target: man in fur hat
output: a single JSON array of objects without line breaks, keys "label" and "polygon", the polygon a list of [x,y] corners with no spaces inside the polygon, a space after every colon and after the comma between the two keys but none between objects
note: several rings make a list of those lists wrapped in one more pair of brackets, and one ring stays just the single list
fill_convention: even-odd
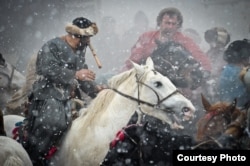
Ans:
[{"label": "man in fur hat", "polygon": [[211,69],[210,77],[209,81],[207,81],[205,86],[204,87],[204,92],[210,100],[211,102],[215,102],[219,100],[218,87],[219,81],[219,77],[222,71],[224,66],[226,65],[226,61],[223,59],[223,55],[227,45],[230,41],[230,35],[228,31],[225,28],[221,27],[214,27],[210,29],[209,29],[205,32],[204,37],[205,41],[209,44],[210,48],[209,49],[206,53],[209,58],[210,59],[212,68]]},{"label": "man in fur hat", "polygon": [[90,41],[90,37],[96,35],[98,31],[97,25],[86,18],[80,17],[74,19],[72,23],[67,25],[65,29],[67,33],[66,35],[52,39],[45,43],[39,51],[37,56],[36,69],[37,78],[33,85],[33,89],[30,98],[31,104],[28,111],[27,123],[26,127],[27,133],[27,138],[23,138],[22,143],[29,154],[34,165],[47,165],[48,161],[58,145],[62,137],[72,122],[71,115],[71,107],[72,89],[78,87],[92,97],[95,97],[96,93],[100,90],[94,82],[95,78],[95,73],[87,68],[89,67],[85,63],[85,56],[86,48]]}]

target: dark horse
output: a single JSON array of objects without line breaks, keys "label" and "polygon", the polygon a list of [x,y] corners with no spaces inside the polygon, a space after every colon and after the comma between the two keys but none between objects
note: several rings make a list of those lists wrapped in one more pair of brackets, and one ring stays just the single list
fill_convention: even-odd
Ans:
[{"label": "dark horse", "polygon": [[177,87],[195,89],[200,86],[201,86],[203,75],[203,70],[199,62],[198,62],[193,58],[191,53],[180,44],[174,41],[162,43],[158,41],[159,42],[155,41],[158,46],[156,50],[151,54],[152,60],[154,61],[155,67],[156,70],[165,76],[167,76]]},{"label": "dark horse", "polygon": [[110,144],[110,148],[101,165],[101,166],[120,165],[128,165],[132,166],[145,165],[152,165],[163,166],[172,165],[173,161],[172,162],[173,154],[173,150],[178,150],[191,149],[192,143],[193,141],[191,136],[185,135],[180,131],[171,129],[169,125],[160,120],[148,115],[144,114],[140,123],[135,123],[132,121],[137,121],[136,116],[133,116],[133,120],[131,117],[131,124],[125,127],[117,133],[116,137]]}]

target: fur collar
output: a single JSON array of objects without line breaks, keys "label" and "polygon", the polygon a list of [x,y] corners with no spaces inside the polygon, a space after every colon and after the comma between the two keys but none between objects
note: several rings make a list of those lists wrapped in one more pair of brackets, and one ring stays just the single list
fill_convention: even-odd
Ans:
[{"label": "fur collar", "polygon": [[98,30],[98,28],[96,24],[97,23],[92,23],[92,25],[86,28],[82,28],[84,29],[78,27],[78,26],[70,24],[66,25],[65,29],[66,31],[67,32],[74,35],[88,36],[92,36],[97,34]]}]

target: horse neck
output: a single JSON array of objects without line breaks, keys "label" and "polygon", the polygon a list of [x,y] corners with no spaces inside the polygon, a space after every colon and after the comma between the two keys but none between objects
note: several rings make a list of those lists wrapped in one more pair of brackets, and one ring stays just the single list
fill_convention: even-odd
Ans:
[{"label": "horse neck", "polygon": [[[128,122],[129,119],[135,111],[138,105],[136,101],[127,98],[116,92],[111,89],[107,89],[100,92],[97,97],[93,100],[89,106],[86,111],[87,111],[86,118],[84,115],[83,117],[84,119],[88,119],[86,125],[89,125],[89,123],[96,124],[96,123],[100,124],[104,124],[107,122],[112,125],[112,121],[115,121],[123,124],[124,121]],[[128,73],[126,74],[130,75],[128,79],[120,78],[115,78],[116,80],[113,79],[112,82],[113,87],[122,93],[137,98],[135,95],[137,91],[137,85],[135,77],[133,79],[133,76]],[[100,116],[105,116],[105,118],[95,118],[98,117],[102,117]],[[115,119],[120,119],[120,121],[118,120],[116,121]],[[119,85],[118,87],[118,83],[122,83]]]}]

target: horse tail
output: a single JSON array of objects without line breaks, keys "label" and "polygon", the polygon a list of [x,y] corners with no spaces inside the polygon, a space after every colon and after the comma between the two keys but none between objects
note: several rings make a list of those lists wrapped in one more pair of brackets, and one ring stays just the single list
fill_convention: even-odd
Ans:
[{"label": "horse tail", "polygon": [[6,133],[4,127],[4,120],[2,111],[0,108],[0,136],[6,136]]}]

